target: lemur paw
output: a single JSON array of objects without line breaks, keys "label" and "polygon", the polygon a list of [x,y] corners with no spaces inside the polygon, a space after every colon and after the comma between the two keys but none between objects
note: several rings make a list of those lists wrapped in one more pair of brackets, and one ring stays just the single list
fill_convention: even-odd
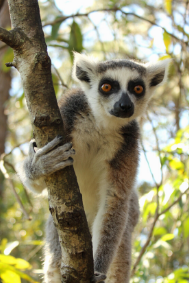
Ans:
[{"label": "lemur paw", "polygon": [[94,275],[91,282],[94,283],[98,283],[99,282],[104,283],[103,279],[104,281],[106,279],[106,275],[102,273],[96,271],[95,270]]},{"label": "lemur paw", "polygon": [[56,138],[43,147],[39,149],[36,146],[35,139],[30,142],[29,154],[30,160],[30,171],[31,175],[30,178],[32,179],[36,179],[41,177],[47,175],[51,174],[57,171],[73,164],[73,160],[72,158],[75,153],[75,151],[72,147],[72,143],[67,143],[63,145],[57,146],[62,142],[62,138],[61,136],[57,136]]}]

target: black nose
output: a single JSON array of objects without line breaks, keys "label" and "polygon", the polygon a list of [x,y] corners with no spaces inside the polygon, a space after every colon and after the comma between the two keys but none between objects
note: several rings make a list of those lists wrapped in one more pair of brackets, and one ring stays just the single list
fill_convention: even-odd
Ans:
[{"label": "black nose", "polygon": [[110,114],[120,118],[127,118],[131,117],[134,113],[134,105],[130,99],[130,98],[127,93],[123,93],[119,101],[118,101],[114,104],[114,108],[110,111]]},{"label": "black nose", "polygon": [[120,103],[119,105],[121,110],[124,111],[130,110],[132,107],[132,103],[127,104],[123,103]]}]

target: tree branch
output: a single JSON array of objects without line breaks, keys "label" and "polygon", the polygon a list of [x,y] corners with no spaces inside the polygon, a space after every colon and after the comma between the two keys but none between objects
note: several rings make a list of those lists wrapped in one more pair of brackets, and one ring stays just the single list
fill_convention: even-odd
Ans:
[{"label": "tree branch", "polygon": [[157,210],[156,208],[156,212],[154,220],[150,229],[150,231],[147,239],[146,242],[142,248],[138,257],[134,265],[131,273],[131,277],[134,276],[136,270],[139,263],[147,248],[151,240],[153,234],[154,228],[158,219],[159,219],[159,213],[158,215]]},{"label": "tree branch", "polygon": [[14,39],[13,36],[13,34],[12,34],[8,31],[5,29],[1,27],[0,28],[0,40],[7,44],[7,45],[11,46]]},{"label": "tree branch", "polygon": [[64,16],[58,18],[53,21],[48,22],[43,25],[43,27],[50,25],[54,25],[55,24],[60,23],[70,18],[81,17],[88,17],[90,14],[100,12],[116,12],[118,11],[127,16],[133,16],[141,20],[149,23],[150,24],[158,27],[165,31],[167,34],[174,38],[178,41],[182,43],[187,45],[188,43],[188,41],[186,41],[186,42],[181,39],[177,37],[173,34],[167,31],[167,29],[154,22],[150,20],[140,16],[134,13],[130,12],[125,12],[119,8],[115,7],[114,8],[106,9],[99,9],[95,10],[85,13],[77,13],[72,15]]}]

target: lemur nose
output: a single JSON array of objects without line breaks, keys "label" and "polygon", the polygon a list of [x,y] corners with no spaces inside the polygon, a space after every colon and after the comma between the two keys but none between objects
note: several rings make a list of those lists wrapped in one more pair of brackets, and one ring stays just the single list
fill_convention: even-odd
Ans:
[{"label": "lemur nose", "polygon": [[123,111],[128,110],[129,110],[133,107],[131,106],[133,105],[129,104],[120,103],[120,107]]}]

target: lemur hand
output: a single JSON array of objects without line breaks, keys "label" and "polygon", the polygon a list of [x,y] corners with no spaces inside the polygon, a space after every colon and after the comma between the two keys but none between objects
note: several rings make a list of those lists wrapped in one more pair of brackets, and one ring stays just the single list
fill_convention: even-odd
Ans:
[{"label": "lemur hand", "polygon": [[106,279],[106,275],[102,273],[98,272],[94,272],[94,275],[91,282],[94,283],[98,283],[99,282],[104,283],[104,281],[102,281]]},{"label": "lemur hand", "polygon": [[29,156],[26,164],[28,174],[30,179],[36,179],[53,173],[68,166],[73,164],[73,160],[72,157],[75,153],[75,151],[72,147],[72,143],[67,143],[58,147],[55,146],[59,145],[62,141],[62,137],[61,136],[57,136],[56,138],[43,147],[39,149],[36,148],[36,145],[35,140],[31,140],[29,148]]}]

